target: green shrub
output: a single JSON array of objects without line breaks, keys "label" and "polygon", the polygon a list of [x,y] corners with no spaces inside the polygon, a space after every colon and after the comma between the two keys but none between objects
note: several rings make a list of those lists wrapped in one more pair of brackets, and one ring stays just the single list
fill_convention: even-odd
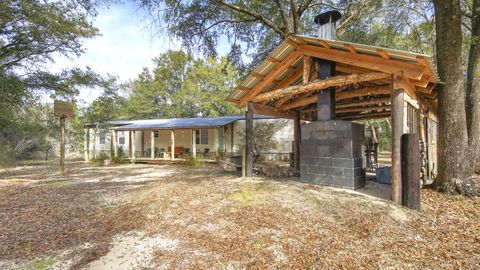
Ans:
[{"label": "green shrub", "polygon": [[197,166],[203,163],[201,160],[194,157],[192,156],[190,156],[185,159],[184,164],[185,165],[193,167]]},{"label": "green shrub", "polygon": [[112,156],[111,160],[113,164],[126,164],[130,163],[130,161],[126,155],[121,147],[118,147],[117,150],[117,155],[115,158],[114,154],[110,155]]},{"label": "green shrub", "polygon": [[99,166],[103,166],[105,164],[105,160],[108,160],[109,158],[107,154],[105,153],[100,153],[95,157],[91,159],[91,161],[94,165]]}]

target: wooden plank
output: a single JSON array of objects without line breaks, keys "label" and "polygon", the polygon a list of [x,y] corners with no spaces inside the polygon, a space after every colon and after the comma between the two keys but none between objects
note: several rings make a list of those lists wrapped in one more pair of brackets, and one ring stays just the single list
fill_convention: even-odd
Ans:
[{"label": "wooden plank", "polygon": [[291,46],[295,48],[297,48],[300,44],[295,41],[290,37],[289,37],[284,41],[286,42]]},{"label": "wooden plank", "polygon": [[[279,84],[274,90],[282,88],[287,86],[294,82],[298,79],[298,77],[302,75],[303,70],[303,66],[298,66],[294,71],[292,75],[282,81],[282,84]],[[289,97],[284,97],[286,98],[281,98],[274,103],[274,106],[278,107],[280,106],[289,100]]]},{"label": "wooden plank", "polygon": [[317,95],[314,95],[314,96],[303,98],[303,97],[296,100],[280,107],[280,109],[285,110],[289,110],[291,109],[300,107],[314,103],[316,103],[318,98]]},{"label": "wooden plank", "polygon": [[377,104],[388,103],[391,101],[390,98],[377,98],[375,99],[371,99],[359,101],[355,101],[355,103],[345,104],[336,105],[337,110],[338,109],[354,107],[359,106],[364,106],[373,104]]},{"label": "wooden plank", "polygon": [[312,62],[312,58],[309,56],[304,56],[303,59],[303,83],[304,85],[309,83],[310,82],[311,72]]},{"label": "wooden plank", "polygon": [[301,48],[302,53],[315,57],[324,59],[349,65],[361,67],[392,74],[394,73],[403,71],[406,77],[418,80],[422,77],[425,72],[425,67],[417,64],[398,61],[390,59],[384,59],[380,57],[361,54],[353,54],[349,52],[338,50],[324,48],[317,46],[303,44]]},{"label": "wooden plank", "polygon": [[331,49],[331,47],[327,42],[323,40],[322,40],[317,41],[321,44],[321,46],[325,47],[323,48]]},{"label": "wooden plank", "polygon": [[61,117],[72,117],[74,116],[73,109],[73,104],[69,102],[54,100],[54,116]]},{"label": "wooden plank", "polygon": [[265,77],[266,76],[255,72],[252,72],[250,75],[260,80],[263,80]]},{"label": "wooden plank", "polygon": [[[270,84],[280,75],[292,65],[300,57],[300,53],[294,52],[281,63],[272,71],[265,76],[267,77],[254,87],[243,97],[237,102],[237,107],[242,107],[249,101],[250,101],[266,87]],[[291,39],[286,39],[289,40]]]},{"label": "wooden plank", "polygon": [[403,134],[401,139],[402,173],[402,205],[415,210],[420,210],[420,161],[419,138],[418,134]]},{"label": "wooden plank", "polygon": [[251,90],[251,89],[246,87],[240,86],[238,86],[237,89],[242,90],[240,91],[247,92]]},{"label": "wooden plank", "polygon": [[245,161],[245,177],[253,177],[253,143],[253,135],[254,137],[253,130],[253,104],[250,102],[247,103],[246,119],[246,123],[245,127],[246,129],[245,135],[246,133],[245,150],[246,148]]},{"label": "wooden plank", "polygon": [[291,111],[286,110],[282,110],[277,108],[265,105],[254,103],[251,104],[254,113],[256,114],[269,115],[284,118],[291,119],[295,119],[295,113]]},{"label": "wooden plank", "polygon": [[379,86],[362,88],[354,90],[348,91],[344,91],[336,94],[336,99],[338,100],[351,99],[349,98],[368,96],[380,95],[391,94],[391,86],[386,85],[388,86]]},{"label": "wooden plank", "polygon": [[281,63],[281,60],[279,60],[270,56],[266,58],[268,59],[267,60],[272,63],[274,64],[278,64]]},{"label": "wooden plank", "polygon": [[358,52],[352,45],[348,44],[344,44],[344,47],[352,53],[355,54],[359,53]]},{"label": "wooden plank", "polygon": [[392,130],[391,135],[392,144],[392,159],[391,178],[392,188],[391,192],[392,200],[400,205],[402,202],[402,180],[401,157],[401,137],[403,133],[404,127],[404,98],[405,92],[401,89],[393,89],[392,100],[392,109],[391,120]]},{"label": "wooden plank", "polygon": [[382,79],[391,76],[385,73],[380,73],[374,72],[376,73],[355,74],[344,76],[337,76],[329,78],[322,80],[317,80],[310,83],[306,85],[300,85],[292,86],[261,94],[251,99],[255,102],[260,102],[264,100],[269,100],[273,99],[287,95],[290,96],[305,93],[312,92],[324,89],[335,86],[340,86],[374,80]]},{"label": "wooden plank", "polygon": [[390,60],[390,55],[385,51],[380,49],[377,49],[377,53],[383,58],[388,60],[389,58]]},{"label": "wooden plank", "polygon": [[388,112],[377,112],[364,114],[360,114],[337,116],[336,115],[337,119],[348,120],[362,120],[379,118],[383,118],[387,117],[391,115],[391,111],[386,111]]},{"label": "wooden plank", "polygon": [[391,108],[391,106],[389,105],[385,105],[381,106],[363,106],[348,108],[337,109],[336,112],[336,113],[340,113],[357,112],[371,111],[378,110],[386,110]]},{"label": "wooden plank", "polygon": [[61,116],[60,119],[60,162],[60,171],[62,174],[65,173],[65,121],[66,117],[65,116]]}]

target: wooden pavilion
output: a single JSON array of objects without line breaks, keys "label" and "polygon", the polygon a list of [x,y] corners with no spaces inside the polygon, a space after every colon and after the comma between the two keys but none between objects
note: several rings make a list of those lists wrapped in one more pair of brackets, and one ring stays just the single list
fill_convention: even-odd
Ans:
[{"label": "wooden pavilion", "polygon": [[[253,134],[252,114],[263,114],[295,119],[295,139],[294,146],[295,168],[300,169],[301,120],[313,121],[326,119],[347,120],[360,120],[387,117],[391,117],[392,131],[392,201],[401,202],[401,135],[409,132],[410,111],[416,112],[418,123],[418,131],[421,141],[426,141],[425,117],[437,122],[437,89],[438,78],[430,56],[425,55],[347,42],[296,35],[292,35],[286,39],[248,75],[238,87],[228,96],[227,100],[236,103],[238,107],[246,108],[247,121],[246,130],[246,176],[252,176],[253,164],[251,143]],[[321,61],[333,63],[330,75],[319,77],[322,68]],[[327,105],[322,100],[326,96]]]}]

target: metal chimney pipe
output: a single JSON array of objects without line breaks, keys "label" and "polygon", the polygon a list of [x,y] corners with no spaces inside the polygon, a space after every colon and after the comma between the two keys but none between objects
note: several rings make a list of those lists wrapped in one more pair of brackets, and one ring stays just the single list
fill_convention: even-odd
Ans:
[{"label": "metal chimney pipe", "polygon": [[335,40],[336,38],[336,27],[338,20],[340,20],[342,16],[340,12],[335,10],[336,11],[328,11],[324,13],[317,15],[314,19],[315,22],[319,27],[318,37],[324,39]]}]

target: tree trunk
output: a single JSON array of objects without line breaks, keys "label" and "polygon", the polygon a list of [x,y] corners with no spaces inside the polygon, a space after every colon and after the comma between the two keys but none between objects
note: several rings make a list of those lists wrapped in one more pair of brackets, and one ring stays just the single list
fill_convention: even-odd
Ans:
[{"label": "tree trunk", "polygon": [[472,167],[476,172],[480,172],[480,0],[474,0],[472,6],[472,29],[471,33],[472,39],[472,43],[470,46],[467,76],[466,105],[467,127],[469,138],[469,145]]},{"label": "tree trunk", "polygon": [[370,119],[369,121],[368,119],[367,123],[371,131],[373,143],[378,143],[378,140],[376,132],[375,127]]},{"label": "tree trunk", "polygon": [[463,74],[461,50],[462,46],[462,36],[461,21],[462,15],[459,0],[434,0],[436,24],[436,37],[437,65],[440,78],[443,83],[439,85],[439,146],[438,157],[439,169],[438,176],[435,182],[435,187],[439,190],[448,193],[455,193],[454,178],[465,179],[469,173],[470,165],[468,161],[468,140],[465,107],[464,74]]}]

